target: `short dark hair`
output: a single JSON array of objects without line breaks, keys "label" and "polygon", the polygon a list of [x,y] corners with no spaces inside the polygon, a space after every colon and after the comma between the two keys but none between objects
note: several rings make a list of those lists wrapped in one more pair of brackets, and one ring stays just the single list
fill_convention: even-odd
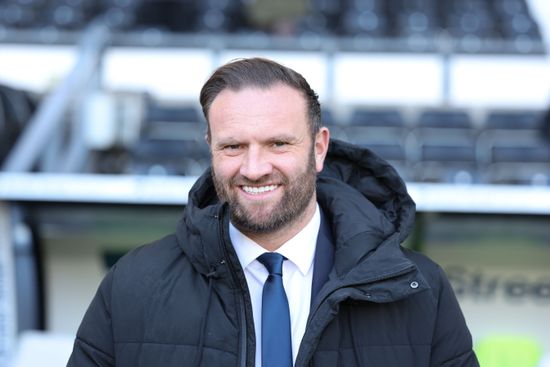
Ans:
[{"label": "short dark hair", "polygon": [[254,87],[265,89],[270,87],[278,83],[282,83],[295,89],[303,94],[307,105],[309,127],[313,137],[321,127],[321,110],[318,96],[313,90],[303,76],[297,72],[274,61],[263,58],[248,58],[234,60],[220,67],[214,72],[201,89],[200,96],[200,101],[204,116],[207,122],[207,134],[210,139],[210,127],[208,115],[210,107],[214,100],[222,91],[227,89],[235,91],[238,91],[246,87]]}]

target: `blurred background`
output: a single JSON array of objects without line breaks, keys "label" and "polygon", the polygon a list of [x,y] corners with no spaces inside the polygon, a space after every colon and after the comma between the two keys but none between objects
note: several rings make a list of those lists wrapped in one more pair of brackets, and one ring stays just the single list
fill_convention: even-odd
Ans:
[{"label": "blurred background", "polygon": [[78,325],[105,272],[125,251],[173,232],[192,184],[210,162],[204,138],[205,127],[198,103],[198,92],[214,68],[237,57],[262,56],[272,58],[302,73],[321,97],[324,121],[334,137],[368,147],[392,163],[402,175],[418,207],[417,227],[406,245],[429,255],[446,269],[465,314],[482,366],[517,367],[550,366],[550,45],[550,1],[544,0],[103,0],[0,0],[0,367],[61,366],[66,363]]}]

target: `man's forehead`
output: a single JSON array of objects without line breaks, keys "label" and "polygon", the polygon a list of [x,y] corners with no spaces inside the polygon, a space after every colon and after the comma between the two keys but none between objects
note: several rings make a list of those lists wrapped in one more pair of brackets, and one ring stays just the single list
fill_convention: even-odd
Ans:
[{"label": "man's forehead", "polygon": [[287,113],[293,113],[302,115],[307,119],[307,108],[305,100],[299,91],[291,87],[284,85],[275,85],[269,88],[248,87],[237,90],[232,90],[228,89],[221,92],[218,95],[212,102],[209,113],[209,120],[216,119],[226,119],[226,114],[263,115],[279,115]]},{"label": "man's forehead", "polygon": [[263,88],[251,87],[238,90],[226,90],[218,95],[212,104],[209,115],[210,129],[218,132],[218,138],[223,138],[219,134],[226,136],[234,130],[242,133],[240,129],[244,127],[255,130],[260,129],[264,126],[272,130],[292,128],[302,130],[308,127],[308,115],[305,101],[296,89],[285,85],[275,85],[269,88]]},{"label": "man's forehead", "polygon": [[249,95],[255,96],[266,95],[284,95],[282,94],[291,95],[295,98],[298,94],[301,98],[299,99],[305,101],[305,99],[302,92],[294,87],[282,82],[277,82],[266,86],[250,84],[252,85],[244,85],[237,88],[230,88],[230,87],[223,89],[213,100],[213,104],[220,97],[226,96]]}]

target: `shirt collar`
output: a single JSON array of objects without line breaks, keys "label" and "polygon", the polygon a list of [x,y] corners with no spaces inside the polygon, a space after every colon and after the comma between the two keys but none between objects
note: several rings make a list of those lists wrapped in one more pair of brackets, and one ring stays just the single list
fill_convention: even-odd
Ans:
[{"label": "shirt collar", "polygon": [[[320,226],[320,210],[317,203],[314,215],[305,227],[292,238],[285,243],[276,251],[295,264],[303,275],[307,274],[313,263],[318,233]],[[234,247],[240,262],[243,269],[247,268],[257,257],[267,251],[265,249],[241,232],[230,223],[229,228],[229,234]]]}]

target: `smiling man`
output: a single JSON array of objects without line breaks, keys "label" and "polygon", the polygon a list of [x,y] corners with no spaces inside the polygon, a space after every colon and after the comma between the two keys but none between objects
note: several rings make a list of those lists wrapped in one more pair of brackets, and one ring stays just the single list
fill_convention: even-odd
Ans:
[{"label": "smiling man", "polygon": [[415,207],[395,169],[371,152],[342,142],[329,141],[329,130],[321,125],[319,100],[302,75],[271,60],[256,58],[233,61],[217,69],[203,87],[200,99],[207,122],[207,139],[212,155],[212,166],[195,183],[175,234],[130,252],[113,267],[103,281],[80,326],[69,366],[342,366],[479,366],[472,348],[471,337],[455,297],[443,271],[427,257],[400,247],[412,228]]},{"label": "smiling man", "polygon": [[300,231],[312,218],[316,208],[315,185],[317,172],[321,171],[328,146],[329,134],[326,127],[312,133],[308,123],[307,105],[299,90],[279,82],[266,90],[255,86],[236,91],[226,89],[215,98],[208,113],[210,128],[208,139],[211,146],[214,185],[220,199],[229,203],[231,210],[231,222],[245,234],[269,251],[274,251]]}]

